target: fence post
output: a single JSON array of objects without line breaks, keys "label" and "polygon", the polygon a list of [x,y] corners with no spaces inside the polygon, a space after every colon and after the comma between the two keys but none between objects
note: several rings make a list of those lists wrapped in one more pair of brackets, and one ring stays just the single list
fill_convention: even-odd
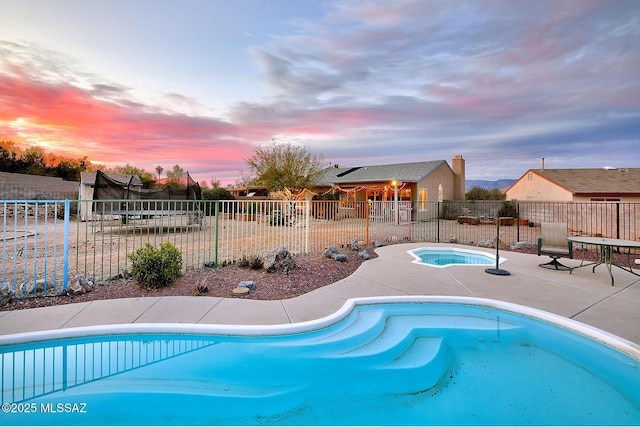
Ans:
[{"label": "fence post", "polygon": [[306,200],[305,203],[305,253],[309,254],[309,250],[310,230],[309,231],[310,224],[310,208],[311,200]]},{"label": "fence post", "polygon": [[436,215],[437,221],[436,219],[437,229],[437,234],[436,239],[437,243],[440,243],[440,201],[438,201],[437,204],[437,211]]},{"label": "fence post", "polygon": [[68,281],[69,259],[69,230],[70,208],[70,200],[65,198],[64,209],[64,244],[63,267],[63,289],[67,290]]},{"label": "fence post", "polygon": [[214,208],[215,216],[215,235],[214,258],[214,265],[217,269],[218,265],[218,252],[219,230],[219,208],[220,200],[216,200],[215,203],[215,210]]},{"label": "fence post", "polygon": [[372,205],[372,201],[368,199],[367,203],[366,201],[367,205],[365,208],[365,221],[366,225],[365,236],[365,245],[369,245],[369,232],[370,218],[369,214],[371,205]]},{"label": "fence post", "polygon": [[520,206],[518,202],[516,202],[516,220],[515,218],[517,228],[516,231],[516,241],[519,242],[520,240]]}]

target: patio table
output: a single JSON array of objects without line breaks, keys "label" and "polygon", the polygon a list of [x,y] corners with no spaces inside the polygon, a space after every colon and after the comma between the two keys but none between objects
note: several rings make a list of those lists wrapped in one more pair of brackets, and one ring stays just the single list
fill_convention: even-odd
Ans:
[{"label": "patio table", "polygon": [[640,277],[640,274],[636,273],[630,266],[632,263],[628,262],[629,267],[627,268],[614,262],[612,255],[614,248],[620,248],[627,249],[627,253],[628,261],[630,261],[630,255],[631,249],[640,249],[640,242],[622,239],[595,237],[567,237],[567,240],[571,242],[591,245],[599,247],[599,258],[593,263],[584,264],[584,256],[580,265],[570,269],[570,275],[575,269],[592,265],[592,272],[595,272],[596,267],[603,264],[607,267],[611,280],[611,285],[614,286],[614,277],[612,273],[612,265]]}]

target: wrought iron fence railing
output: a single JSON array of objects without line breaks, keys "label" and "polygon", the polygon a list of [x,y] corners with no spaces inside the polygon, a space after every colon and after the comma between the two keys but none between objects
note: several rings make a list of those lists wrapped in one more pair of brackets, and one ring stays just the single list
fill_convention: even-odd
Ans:
[{"label": "wrought iron fence railing", "polygon": [[[98,280],[117,279],[128,271],[131,265],[126,255],[148,243],[155,246],[168,240],[182,252],[184,271],[232,263],[244,256],[259,255],[282,246],[295,254],[319,254],[328,246],[347,248],[355,241],[361,244],[389,244],[407,242],[452,242],[469,245],[492,245],[496,238],[496,220],[501,217],[500,242],[508,247],[518,242],[536,243],[540,222],[567,222],[570,235],[611,237],[629,240],[640,240],[640,203],[599,202],[583,203],[456,201],[417,203],[408,202],[240,200],[224,201],[144,201],[143,205],[120,200],[38,201],[17,201],[0,201],[2,219],[0,271],[0,286],[9,286],[17,296],[65,290],[69,279],[78,274]],[[88,221],[81,221],[79,216],[70,214],[72,204],[80,212],[92,212]]]}]

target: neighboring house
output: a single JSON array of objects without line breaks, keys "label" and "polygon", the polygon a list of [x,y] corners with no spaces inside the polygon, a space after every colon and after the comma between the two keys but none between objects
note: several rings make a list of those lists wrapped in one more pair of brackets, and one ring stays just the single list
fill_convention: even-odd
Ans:
[{"label": "neighboring house", "polygon": [[[325,196],[329,193],[337,194],[342,201],[394,201],[397,193],[397,201],[410,202],[414,219],[423,219],[434,214],[427,214],[428,202],[451,200],[465,200],[465,161],[462,155],[457,155],[453,158],[451,167],[445,160],[338,168],[332,167],[328,168],[315,187],[306,190],[307,195]],[[229,190],[239,199],[264,197],[266,190],[258,186],[248,188],[237,188]]]},{"label": "neighboring house", "polygon": [[364,200],[379,201],[394,200],[396,188],[398,192],[398,200],[409,201],[419,205],[423,201],[464,200],[465,194],[465,161],[461,155],[456,155],[452,162],[452,167],[444,160],[344,168],[329,168],[322,181],[321,186],[330,188],[334,191],[341,191],[347,200],[364,201]]},{"label": "neighboring house", "polygon": [[313,191],[320,194],[329,192],[338,193],[342,200],[355,201],[394,201],[411,202],[412,220],[432,218],[436,213],[430,211],[428,202],[451,200],[464,200],[465,194],[465,161],[461,155],[455,155],[451,166],[444,160],[394,164],[365,166],[346,168],[328,168],[321,182]]},{"label": "neighboring house", "polygon": [[0,200],[62,200],[66,199],[75,200],[75,196],[78,192],[78,181],[66,181],[61,178],[35,175],[0,172]]},{"label": "neighboring house", "polygon": [[246,199],[263,200],[268,198],[269,192],[268,190],[262,187],[256,186],[252,186],[250,187],[240,187],[230,188],[229,190],[234,197],[241,200]]},{"label": "neighboring house", "polygon": [[[93,193],[96,176],[96,172],[81,172],[81,180],[79,190],[79,200],[93,200]],[[105,174],[110,178],[120,183],[124,186],[128,185],[130,181],[133,186],[142,188],[143,184],[137,175],[127,174]],[[80,221],[86,221],[92,219],[93,204],[84,202],[79,204]]]},{"label": "neighboring house", "polygon": [[567,169],[545,169],[543,164],[542,169],[530,169],[506,190],[506,198],[510,200],[529,201],[551,201],[590,202],[605,201],[640,202],[640,168],[619,168]]}]

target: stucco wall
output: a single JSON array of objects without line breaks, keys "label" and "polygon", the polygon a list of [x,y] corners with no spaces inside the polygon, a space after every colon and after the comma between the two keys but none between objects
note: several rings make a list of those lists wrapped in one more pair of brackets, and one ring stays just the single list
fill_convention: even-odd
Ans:
[{"label": "stucco wall", "polygon": [[[454,200],[455,188],[455,181],[453,171],[445,164],[443,164],[426,178],[418,183],[418,188],[426,188],[428,193],[427,192],[428,201],[438,201],[438,188],[441,183],[443,190],[443,200]],[[413,201],[417,201],[419,197],[416,190],[416,195],[412,194]]]},{"label": "stucco wall", "polygon": [[527,173],[520,178],[514,185],[507,190],[506,194],[506,198],[510,200],[529,201],[572,201],[573,199],[571,192],[533,173]]},{"label": "stucco wall", "polygon": [[79,193],[79,183],[74,181],[65,181],[60,178],[31,175],[0,172],[0,200],[65,200],[63,199],[77,200]]}]

